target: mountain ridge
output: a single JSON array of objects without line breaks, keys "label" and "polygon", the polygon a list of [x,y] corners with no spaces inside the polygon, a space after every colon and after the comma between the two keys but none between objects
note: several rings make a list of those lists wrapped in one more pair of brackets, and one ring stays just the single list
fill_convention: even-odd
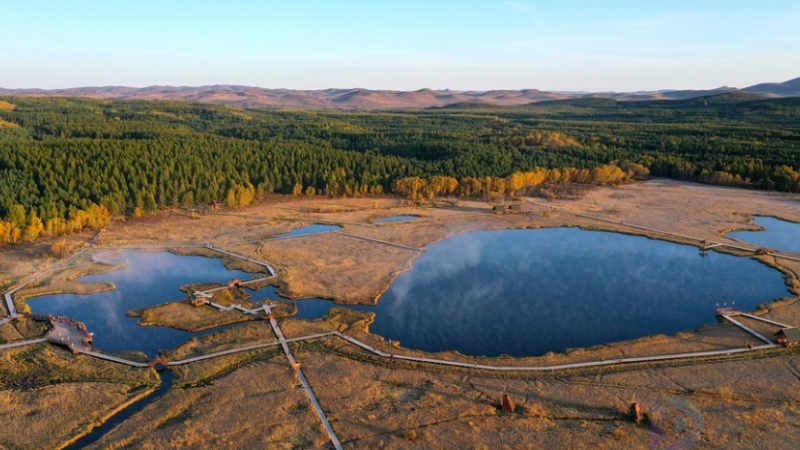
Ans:
[{"label": "mountain ridge", "polygon": [[800,96],[800,77],[780,83],[761,83],[740,89],[726,86],[703,90],[666,90],[619,92],[582,92],[546,91],[535,89],[522,89],[518,90],[500,89],[483,91],[469,90],[429,89],[425,88],[411,91],[393,90],[376,90],[360,88],[332,88],[316,90],[302,90],[223,84],[192,86],[155,85],[138,88],[118,85],[81,87],[57,89],[0,89],[0,96],[73,97],[85,97],[99,99],[140,100],[170,100],[229,105],[250,108],[338,109],[347,110],[419,109],[464,104],[481,104],[489,106],[515,106],[546,101],[585,98],[604,98],[621,101],[680,100],[729,93],[741,92],[771,98]]}]

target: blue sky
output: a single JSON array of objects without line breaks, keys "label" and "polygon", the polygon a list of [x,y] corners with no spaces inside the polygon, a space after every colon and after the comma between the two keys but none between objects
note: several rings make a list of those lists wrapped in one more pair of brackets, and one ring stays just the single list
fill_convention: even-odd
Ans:
[{"label": "blue sky", "polygon": [[238,84],[305,89],[349,87],[398,89],[439,88],[465,89],[536,88],[551,90],[632,90],[670,88],[708,88],[725,84],[740,87],[762,81],[780,81],[800,76],[800,3],[796,1],[683,0],[655,1],[546,1],[542,0],[454,1],[445,0],[367,1],[148,1],[0,1],[0,42],[0,88],[33,87],[51,88],[96,85],[175,85]]}]

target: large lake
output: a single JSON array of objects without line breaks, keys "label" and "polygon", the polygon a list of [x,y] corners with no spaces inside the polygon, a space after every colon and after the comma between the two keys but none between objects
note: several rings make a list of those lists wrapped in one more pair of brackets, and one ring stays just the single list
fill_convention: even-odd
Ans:
[{"label": "large lake", "polygon": [[728,237],[764,247],[768,247],[778,250],[800,253],[800,224],[782,220],[773,217],[761,216],[757,216],[753,218],[757,224],[765,228],[765,230],[755,231],[735,231],[727,234]]},{"label": "large lake", "polygon": [[[671,334],[712,322],[719,303],[750,311],[758,305],[789,295],[781,273],[752,259],[711,252],[703,258],[696,247],[621,234],[566,228],[532,230],[484,231],[460,235],[430,246],[414,263],[411,270],[400,275],[376,305],[351,307],[377,313],[371,331],[409,347],[429,351],[455,350],[470,355],[536,355],[662,333]],[[153,355],[157,350],[173,348],[194,334],[167,328],[137,326],[137,319],[125,316],[127,311],[185,297],[178,288],[186,283],[213,282],[225,283],[233,278],[247,278],[249,274],[225,269],[220,259],[159,253],[125,251],[119,257],[128,262],[122,270],[82,278],[86,281],[109,281],[118,285],[115,291],[89,295],[50,295],[27,300],[35,312],[61,314],[84,322],[96,334],[95,345],[105,351],[140,350]],[[324,299],[298,300],[299,317],[309,319],[323,317],[334,304]],[[265,288],[256,294],[256,300],[276,296],[274,287]]]},{"label": "large lake", "polygon": [[[717,305],[724,304],[746,310],[789,294],[781,273],[752,259],[711,252],[703,258],[696,247],[610,232],[584,231],[573,227],[534,230],[484,231],[461,235],[430,246],[409,271],[399,276],[375,307],[355,308],[375,312],[377,317],[371,331],[413,348],[430,351],[456,350],[469,355],[535,355],[664,333],[672,334],[713,322]],[[322,300],[299,302],[301,315],[311,318],[322,316],[333,303]]]},{"label": "large lake", "polygon": [[165,327],[143,327],[138,325],[138,318],[127,317],[126,313],[131,310],[182,299],[187,295],[178,289],[183,285],[191,283],[226,283],[235,278],[242,279],[252,278],[252,274],[236,270],[229,270],[225,268],[221,259],[196,256],[181,256],[166,252],[125,251],[113,257],[115,263],[125,263],[123,268],[103,274],[86,276],[79,279],[88,282],[111,282],[118,286],[116,290],[86,295],[62,294],[36,297],[26,300],[33,312],[63,315],[86,323],[89,330],[95,333],[94,345],[100,349],[109,352],[139,350],[153,356],[160,350],[171,349],[191,337],[202,333],[192,333]]}]

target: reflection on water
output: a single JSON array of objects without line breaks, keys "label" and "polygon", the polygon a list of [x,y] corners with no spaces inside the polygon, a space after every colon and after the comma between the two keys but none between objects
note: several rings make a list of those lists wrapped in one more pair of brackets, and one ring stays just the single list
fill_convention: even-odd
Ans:
[{"label": "reflection on water", "polygon": [[419,218],[419,216],[413,215],[399,215],[395,216],[391,216],[375,219],[375,222],[388,222],[407,221],[414,220]]},{"label": "reflection on water", "polygon": [[[754,260],[711,252],[706,258],[698,256],[698,248],[621,234],[565,228],[477,232],[458,236],[430,246],[409,271],[399,276],[376,306],[355,306],[349,308],[377,313],[372,331],[410,347],[430,351],[456,350],[470,355],[533,355],[663,333],[671,334],[713,321],[716,303],[735,303],[737,308],[751,310],[760,304],[789,294],[780,273]],[[159,253],[125,251],[119,256],[128,263],[124,268],[106,274],[87,276],[83,280],[114,282],[117,290],[91,295],[50,295],[27,300],[34,312],[64,315],[84,322],[96,334],[95,345],[103,351],[140,350],[152,355],[158,350],[172,348],[196,334],[160,327],[141,327],[125,312],[185,297],[178,287],[190,283],[224,283],[233,278],[248,278],[245,272],[225,269],[220,259]],[[312,319],[323,317],[334,304],[322,299],[297,300],[299,318]],[[253,301],[279,297],[271,285],[254,293]]]},{"label": "reflection on water", "polygon": [[[63,315],[86,323],[90,331],[95,332],[94,345],[100,349],[108,352],[136,350],[153,355],[159,350],[172,348],[193,336],[206,333],[192,333],[164,327],[138,327],[138,319],[126,316],[128,311],[184,298],[185,294],[178,289],[183,285],[193,283],[226,283],[234,278],[245,279],[251,277],[248,273],[237,270],[229,270],[225,268],[221,259],[196,256],[181,256],[166,252],[126,251],[114,256],[115,262],[125,262],[124,268],[104,274],[82,277],[81,280],[88,282],[113,282],[118,288],[112,291],[87,295],[62,294],[37,297],[26,300],[33,312]],[[108,256],[103,256],[104,260],[109,261]]]},{"label": "reflection on water", "polygon": [[319,224],[313,224],[304,227],[298,228],[282,234],[277,235],[274,237],[289,237],[300,236],[319,233],[333,231],[341,229],[341,227],[337,225]]},{"label": "reflection on water", "polygon": [[[780,273],[754,260],[711,252],[706,258],[700,257],[697,248],[628,235],[566,228],[478,232],[458,236],[431,246],[414,264],[411,270],[399,276],[375,307],[358,307],[377,313],[372,332],[400,342],[407,347],[431,351],[457,350],[469,355],[534,355],[664,333],[671,334],[713,322],[717,302],[735,303],[737,308],[749,310],[760,304],[789,294]],[[308,318],[320,317],[333,303],[315,299],[304,311]]]},{"label": "reflection on water", "polygon": [[772,248],[778,250],[800,253],[800,224],[781,220],[773,217],[757,216],[754,219],[756,223],[767,229],[759,231],[736,231],[727,234],[727,237],[750,243],[759,246]]}]

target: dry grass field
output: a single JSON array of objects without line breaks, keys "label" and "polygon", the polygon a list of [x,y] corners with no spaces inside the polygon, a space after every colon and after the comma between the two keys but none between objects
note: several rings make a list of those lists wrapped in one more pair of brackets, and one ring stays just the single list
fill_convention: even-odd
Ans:
[{"label": "dry grass field", "polygon": [[[505,373],[448,368],[377,358],[333,336],[290,345],[345,448],[795,448],[800,439],[800,396],[800,353],[781,349],[721,360],[656,363],[544,373]],[[693,241],[611,222],[624,222],[726,243],[726,231],[753,228],[752,215],[769,215],[800,222],[800,197],[658,180],[618,187],[589,189],[581,199],[546,201],[538,198],[523,202],[524,214],[494,215],[486,202],[456,200],[416,207],[394,198],[329,199],[277,197],[245,209],[195,216],[179,211],[109,225],[93,251],[129,246],[170,247],[206,243],[268,262],[278,270],[277,286],[285,296],[330,298],[344,304],[374,304],[398,274],[408,269],[426,246],[457,234],[477,230],[569,226],[616,231],[697,244]],[[244,447],[303,448],[326,446],[327,436],[278,345],[176,367],[174,388],[102,437],[95,448],[240,448]],[[40,344],[0,352],[0,417],[6,425],[0,433],[0,447],[53,447],[65,442],[140,391],[158,383],[151,369],[128,368]],[[318,321],[290,319],[293,308],[275,310],[287,338],[338,330],[388,352],[498,365],[542,365],[758,345],[757,340],[728,324],[710,324],[690,332],[634,340],[530,358],[476,358],[449,352],[434,355],[399,346],[369,332],[372,315],[338,308]],[[257,320],[194,339],[163,355],[171,361],[256,343],[276,341],[267,323]],[[143,323],[195,330],[251,318],[192,305],[178,298],[171,302],[138,312]],[[55,292],[89,292],[110,287],[79,282],[79,276],[111,269],[89,252],[19,292],[18,304],[24,309],[24,297]],[[43,243],[0,249],[0,282],[6,287],[59,261]],[[787,323],[800,324],[800,304],[795,297],[764,306],[757,314]],[[35,337],[44,331],[25,319],[0,326],[0,343]],[[782,271],[795,296],[800,295],[800,263],[761,255],[757,258]],[[273,238],[278,234],[313,223],[340,224],[342,231],[288,239]],[[649,420],[637,426],[625,414],[631,401],[640,403]],[[520,406],[515,413],[502,412],[497,405],[505,392]],[[397,215],[420,216],[410,222],[375,222],[378,218]],[[226,291],[215,298],[220,304],[248,303]],[[69,237],[78,248],[92,237],[86,234]],[[747,324],[765,333],[775,331],[750,320]],[[181,249],[181,253],[210,254],[207,250]],[[57,427],[42,427],[47,420],[61,421]],[[226,266],[235,267],[241,263],[226,257]]]}]

